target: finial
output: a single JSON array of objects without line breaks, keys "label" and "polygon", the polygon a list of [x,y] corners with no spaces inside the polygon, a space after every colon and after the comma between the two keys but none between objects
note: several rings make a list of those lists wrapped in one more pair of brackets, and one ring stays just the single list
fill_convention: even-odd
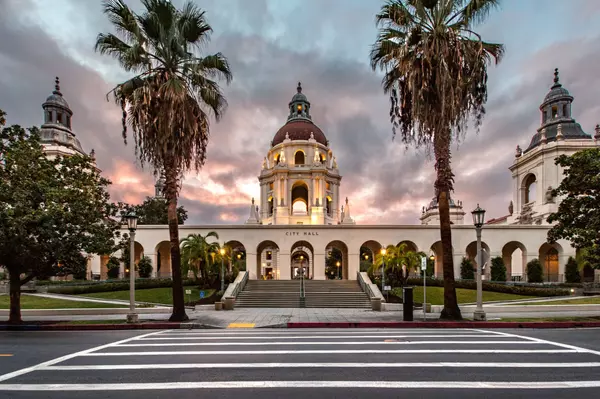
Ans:
[{"label": "finial", "polygon": [[554,82],[555,84],[559,83],[559,73],[558,68],[555,68],[554,73]]},{"label": "finial", "polygon": [[254,197],[252,197],[252,205],[254,205],[255,201]]},{"label": "finial", "polygon": [[60,89],[60,84],[59,77],[55,77],[55,89],[53,93],[56,94],[61,94]]},{"label": "finial", "polygon": [[95,151],[93,148],[90,153],[90,157],[95,160]]},{"label": "finial", "polygon": [[302,91],[301,82],[298,82],[297,91],[299,93],[303,92]]}]

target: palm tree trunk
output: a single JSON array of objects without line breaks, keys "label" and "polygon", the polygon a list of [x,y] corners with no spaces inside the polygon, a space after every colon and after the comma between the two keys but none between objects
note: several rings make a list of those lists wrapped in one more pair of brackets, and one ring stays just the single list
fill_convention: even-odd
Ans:
[{"label": "palm tree trunk", "polygon": [[451,133],[449,129],[440,134],[436,134],[434,140],[434,148],[436,163],[437,178],[435,183],[435,187],[438,199],[438,203],[440,218],[440,231],[442,247],[443,276],[444,282],[444,307],[439,318],[444,319],[458,320],[462,319],[462,315],[458,306],[455,285],[452,242],[449,204],[450,192],[452,188],[453,176],[450,165],[451,154],[450,149]]},{"label": "palm tree trunk", "polygon": [[21,296],[21,282],[19,273],[15,272],[11,272],[9,269],[9,284],[10,306],[9,318],[8,323],[11,324],[17,324],[22,322],[21,315],[21,308],[20,304]]},{"label": "palm tree trunk", "polygon": [[185,312],[184,297],[182,282],[180,247],[178,229],[177,204],[177,172],[175,168],[166,168],[165,185],[165,197],[168,203],[168,221],[170,241],[171,263],[173,286],[172,285],[173,303],[173,307],[172,314],[169,321],[187,321],[189,319]]}]

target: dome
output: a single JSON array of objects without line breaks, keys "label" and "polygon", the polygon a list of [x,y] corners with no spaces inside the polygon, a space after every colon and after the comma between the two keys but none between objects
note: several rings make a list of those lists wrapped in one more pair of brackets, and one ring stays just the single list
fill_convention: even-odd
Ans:
[{"label": "dome", "polygon": [[572,101],[573,99],[568,90],[563,87],[559,81],[559,73],[557,67],[554,72],[554,83],[550,90],[545,97],[542,104],[539,108],[543,108],[546,104],[562,99],[568,100]]},{"label": "dome", "polygon": [[68,104],[62,95],[54,93],[49,96],[43,104],[44,107],[50,105],[58,106],[66,109],[70,109],[69,105]]},{"label": "dome", "polygon": [[293,97],[291,101],[291,103],[298,102],[308,102],[306,95],[305,95],[301,92],[297,92]]},{"label": "dome", "polygon": [[272,141],[272,146],[275,146],[281,143],[286,139],[286,135],[289,136],[290,140],[309,140],[311,137],[311,132],[316,141],[321,144],[327,146],[327,140],[322,130],[311,121],[309,120],[291,120],[279,129]]}]

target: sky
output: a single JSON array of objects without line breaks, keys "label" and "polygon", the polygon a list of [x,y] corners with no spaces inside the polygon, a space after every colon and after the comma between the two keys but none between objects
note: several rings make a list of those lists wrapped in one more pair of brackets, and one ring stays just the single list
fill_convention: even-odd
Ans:
[{"label": "sky", "polygon": [[[312,118],[328,138],[343,177],[339,193],[350,200],[353,218],[360,224],[418,224],[422,207],[433,198],[434,162],[423,149],[408,148],[393,139],[388,116],[388,100],[381,87],[381,73],[370,69],[369,52],[378,32],[374,20],[383,0],[194,0],[205,12],[213,31],[210,42],[201,50],[205,54],[222,53],[229,61],[235,78],[229,86],[221,82],[229,105],[221,122],[212,121],[207,161],[201,172],[186,174],[179,201],[189,212],[188,224],[238,224],[248,219],[251,197],[259,198],[258,174],[274,134],[286,122],[288,104],[300,80],[311,105]],[[506,215],[512,195],[510,170],[517,144],[525,149],[540,123],[539,105],[552,84],[553,68],[559,68],[561,83],[574,96],[573,115],[588,134],[600,120],[600,73],[600,0],[504,0],[477,29],[486,41],[504,43],[507,53],[500,63],[489,68],[487,113],[480,131],[469,130],[462,142],[452,144],[452,166],[456,177],[453,198],[463,202],[467,223],[477,203],[486,210],[488,219]],[[122,143],[120,109],[105,96],[117,84],[131,77],[110,57],[93,52],[97,34],[114,32],[98,0],[0,0],[0,108],[7,112],[7,123],[29,127],[42,125],[43,115],[41,105],[53,89],[55,76],[60,76],[62,92],[74,113],[72,126],[86,151],[95,150],[98,165],[112,182],[110,191],[112,200],[139,203],[155,192],[153,170],[141,167],[135,157],[133,145]],[[139,0],[125,0],[137,12],[143,11]],[[184,0],[172,0],[180,8]]]}]

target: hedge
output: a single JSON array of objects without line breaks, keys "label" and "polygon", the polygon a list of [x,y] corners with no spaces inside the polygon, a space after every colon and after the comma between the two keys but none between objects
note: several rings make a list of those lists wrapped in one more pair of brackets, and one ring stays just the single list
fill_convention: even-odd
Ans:
[{"label": "hedge", "polygon": [[[129,290],[130,284],[128,280],[119,280],[117,281],[110,281],[102,283],[89,285],[53,286],[49,286],[48,291],[49,293],[53,293],[69,295],[86,294],[91,293]],[[172,279],[136,279],[135,286],[136,289],[140,289],[163,288],[172,287]],[[183,281],[183,285],[187,286],[194,285],[198,285],[193,280],[185,279]]]},{"label": "hedge", "polygon": [[[554,296],[566,296],[570,295],[570,290],[563,288],[547,288],[543,287],[521,286],[500,284],[483,281],[482,283],[484,291],[487,291],[520,295],[531,296],[549,297]],[[476,289],[476,281],[469,281],[455,280],[455,288]],[[427,279],[426,286],[432,286],[443,287],[443,280],[439,279]],[[423,285],[423,280],[411,278],[412,279],[408,279],[407,285]]]}]

